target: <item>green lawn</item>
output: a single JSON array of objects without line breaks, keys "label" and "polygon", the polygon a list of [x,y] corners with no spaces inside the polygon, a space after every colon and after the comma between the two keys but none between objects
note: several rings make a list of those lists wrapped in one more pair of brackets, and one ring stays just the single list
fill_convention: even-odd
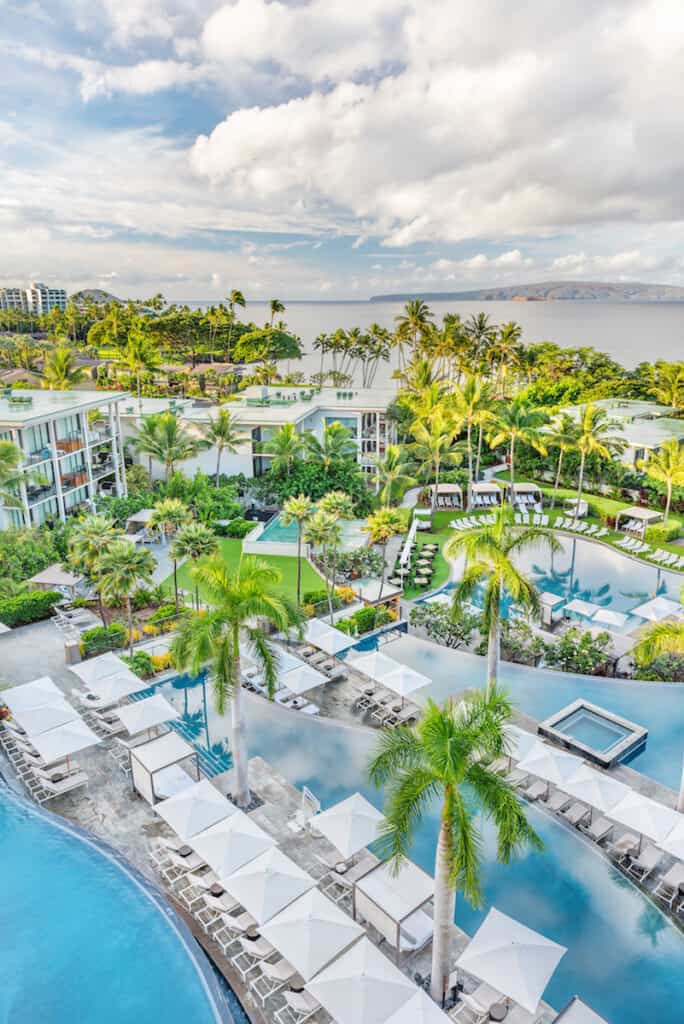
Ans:
[{"label": "green lawn", "polygon": [[[432,591],[440,587],[448,581],[450,573],[450,566],[443,554],[444,545],[454,531],[448,528],[448,522],[456,516],[453,510],[443,510],[434,512],[434,531],[418,531],[417,536],[419,549],[425,543],[436,543],[440,546],[433,563],[433,574],[432,581],[428,588],[424,588],[407,585],[404,590],[404,597],[410,600]],[[407,510],[410,517],[412,510]]]}]

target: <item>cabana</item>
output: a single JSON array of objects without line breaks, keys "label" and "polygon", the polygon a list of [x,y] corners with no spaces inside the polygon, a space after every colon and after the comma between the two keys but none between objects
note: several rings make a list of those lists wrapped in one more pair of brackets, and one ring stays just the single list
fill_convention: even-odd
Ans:
[{"label": "cabana", "polygon": [[463,494],[462,489],[457,483],[446,483],[433,484],[429,486],[430,496],[430,501],[436,498],[436,509],[459,509],[463,507]]},{"label": "cabana", "polygon": [[264,924],[295,900],[316,885],[316,881],[278,848],[274,846],[230,875],[221,880],[226,889],[256,921],[260,925]]},{"label": "cabana", "polygon": [[346,952],[307,984],[306,989],[327,1011],[337,1024],[383,1024],[416,994],[416,986],[370,942],[369,938],[363,937]]},{"label": "cabana", "polygon": [[354,885],[352,900],[352,915],[356,921],[359,917],[369,923],[393,947],[397,964],[402,952],[413,952],[425,946],[432,938],[434,925],[433,920],[423,909],[434,897],[434,879],[410,860],[403,860],[397,873],[390,862],[380,863],[360,878]]},{"label": "cabana", "polygon": [[145,508],[133,514],[127,519],[125,533],[129,535],[148,532],[146,531],[152,521],[154,516],[154,509],[150,508]]},{"label": "cabana", "polygon": [[73,574],[63,569],[60,563],[54,563],[32,577],[27,581],[31,589],[46,591],[56,590],[68,597],[72,598],[83,583],[83,576]]},{"label": "cabana", "polygon": [[502,502],[503,493],[500,486],[495,481],[480,481],[473,484],[471,489],[472,495],[472,503],[474,508],[499,506]]},{"label": "cabana", "polygon": [[[643,536],[647,527],[663,520],[663,513],[657,510],[653,510],[641,507],[635,506],[620,511],[616,516],[615,527],[622,530],[627,533]],[[621,521],[626,521],[624,525],[620,525]]]},{"label": "cabana", "polygon": [[399,602],[402,592],[401,586],[374,578],[357,579],[351,583],[356,595],[363,604],[370,607],[375,607],[392,605],[398,618],[400,606]]},{"label": "cabana", "polygon": [[275,845],[274,840],[245,813],[229,804],[228,816],[223,818],[191,837],[188,843],[206,862],[220,878],[227,877]]},{"label": "cabana", "polygon": [[328,839],[345,860],[350,858],[377,839],[380,823],[384,821],[384,817],[361,793],[356,793],[315,816],[315,831]]},{"label": "cabana", "polygon": [[90,729],[82,719],[78,717],[66,723],[31,737],[30,743],[48,766],[100,742],[100,738]]},{"label": "cabana", "polygon": [[192,785],[195,780],[199,780],[199,767],[197,751],[175,731],[170,731],[164,735],[129,750],[132,783],[137,792],[147,800],[152,806]]},{"label": "cabana", "polygon": [[578,997],[576,995],[554,1020],[553,1024],[609,1024],[604,1018],[600,1016]]},{"label": "cabana", "polygon": [[540,594],[541,614],[541,624],[546,628],[550,629],[562,618],[562,614],[556,611],[558,605],[563,603],[564,597],[548,591],[545,591]]},{"label": "cabana", "polygon": [[17,685],[0,691],[0,702],[4,703],[15,716],[22,711],[38,707],[44,704],[52,703],[63,696],[62,692],[48,675],[23,684]]},{"label": "cabana", "polygon": [[129,704],[116,709],[116,714],[126,729],[129,735],[133,736],[152,729],[180,717],[179,713],[166,699],[162,694],[156,693],[152,696]]},{"label": "cabana", "polygon": [[572,613],[587,618],[592,618],[599,609],[599,605],[592,602],[585,601],[581,599],[575,598],[566,604],[563,609],[563,614]]},{"label": "cabana", "polygon": [[[517,482],[513,484],[514,492],[514,503],[522,507],[537,506],[541,506],[542,500],[542,492],[538,485],[532,482]],[[504,484],[506,491],[507,500],[510,500],[510,495],[511,483],[508,481]]]}]

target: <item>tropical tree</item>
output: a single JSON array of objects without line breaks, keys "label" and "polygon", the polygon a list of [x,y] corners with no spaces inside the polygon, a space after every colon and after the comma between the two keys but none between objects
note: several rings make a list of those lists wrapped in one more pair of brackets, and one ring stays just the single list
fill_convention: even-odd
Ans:
[{"label": "tropical tree", "polygon": [[518,366],[519,362],[520,339],[523,331],[519,325],[512,321],[503,325],[496,333],[494,338],[490,343],[486,355],[492,364],[496,364],[496,372],[495,376],[497,387],[497,394],[503,399],[505,392],[505,383],[509,366]]},{"label": "tropical tree", "polygon": [[312,547],[320,551],[325,581],[326,593],[330,618],[332,623],[334,616],[332,592],[330,585],[330,554],[331,548],[337,548],[341,539],[341,529],[339,523],[334,516],[319,507],[306,523],[303,536],[304,541]]},{"label": "tropical tree", "polygon": [[196,566],[192,571],[210,606],[207,613],[188,618],[181,626],[171,646],[171,653],[177,667],[197,675],[206,667],[212,683],[215,707],[219,715],[224,715],[229,700],[231,705],[231,750],[234,768],[234,797],[239,807],[246,808],[250,801],[244,713],[241,680],[241,656],[245,646],[262,672],[270,698],[274,693],[277,676],[277,655],[263,629],[256,622],[265,620],[282,633],[302,621],[297,608],[279,590],[281,574],[269,565],[249,557],[243,558],[235,569],[229,569],[220,557],[216,556],[207,563]]},{"label": "tropical tree", "polygon": [[53,390],[70,390],[85,379],[86,375],[85,370],[76,366],[73,352],[68,346],[60,345],[50,352],[45,360],[42,373],[43,381],[43,387]]},{"label": "tropical tree", "polygon": [[409,343],[412,349],[416,347],[418,340],[424,338],[430,334],[434,328],[433,314],[425,302],[419,299],[406,301],[403,313],[394,318],[397,325],[395,338],[399,349],[400,367],[404,363],[403,349],[404,343]]},{"label": "tropical tree", "polygon": [[656,364],[656,370],[653,383],[650,390],[659,402],[672,408],[674,412],[684,409],[684,362]]},{"label": "tropical tree", "polygon": [[478,817],[483,816],[493,822],[497,838],[498,861],[508,863],[512,856],[526,846],[541,850],[542,843],[527,819],[524,808],[507,778],[496,769],[496,761],[507,754],[506,727],[511,718],[511,704],[503,693],[497,692],[485,696],[475,692],[459,702],[446,702],[441,708],[431,700],[417,726],[381,731],[369,768],[369,778],[377,787],[386,787],[385,822],[381,830],[381,842],[397,868],[407,857],[421,823],[429,815],[436,799],[441,801],[440,826],[435,859],[434,924],[430,994],[437,1003],[443,1001],[452,967],[451,938],[456,909],[456,891],[462,891],[466,899],[475,906],[482,905],[481,866],[483,839]]},{"label": "tropical tree", "polygon": [[350,431],[340,423],[336,421],[324,427],[322,442],[314,434],[308,433],[304,435],[305,448],[311,460],[322,465],[325,470],[329,470],[333,466],[356,457],[357,445]]},{"label": "tropical tree", "polygon": [[510,501],[512,507],[515,503],[515,449],[518,442],[525,444],[542,454],[546,455],[546,450],[542,428],[548,421],[548,416],[545,411],[534,406],[522,396],[516,396],[513,400],[502,405],[496,414],[492,426],[492,435],[488,441],[493,449],[507,443],[509,450],[510,478]]},{"label": "tropical tree", "polygon": [[[203,523],[190,522],[180,527],[172,541],[171,555],[174,560],[174,565],[184,559],[188,559],[195,564],[202,558],[207,558],[216,553],[218,546],[218,540],[212,529]],[[198,585],[195,581],[195,603],[198,610],[200,606]]]},{"label": "tropical tree", "polygon": [[152,466],[153,458],[158,458],[160,450],[159,441],[158,423],[161,414],[152,414],[142,417],[136,428],[136,432],[131,443],[138,453],[148,457],[148,475],[150,488],[153,482],[153,471]]},{"label": "tropical tree", "polygon": [[[192,436],[171,413],[163,413],[152,417],[143,418],[141,425],[136,428],[136,435],[133,442],[138,451],[148,456],[151,470],[151,460],[154,458],[164,466],[166,483],[178,463],[194,457],[207,446],[206,440]],[[151,419],[153,424],[145,423]]]},{"label": "tropical tree", "polygon": [[221,460],[224,451],[235,453],[239,445],[246,440],[246,435],[238,429],[237,419],[225,408],[220,408],[216,417],[210,417],[205,436],[205,440],[209,446],[215,446],[217,450],[217,461],[215,479],[215,486],[219,486]]},{"label": "tropical tree", "polygon": [[[180,500],[175,498],[166,498],[156,504],[153,509],[150,525],[158,530],[171,542],[180,529],[188,524],[192,518],[189,508]],[[176,614],[178,613],[179,605],[177,566],[178,557],[176,548],[172,545],[170,551],[173,563],[173,572],[175,603]]]},{"label": "tropical tree", "polygon": [[271,299],[269,304],[270,310],[270,327],[273,327],[275,316],[285,311],[285,305],[280,299]]},{"label": "tropical tree", "polygon": [[304,526],[312,516],[314,508],[312,501],[304,494],[288,498],[284,503],[281,514],[281,520],[285,526],[295,522],[297,526],[297,604],[301,607],[301,573],[302,569],[301,558],[301,550]]},{"label": "tropical tree", "polygon": [[70,533],[68,560],[71,567],[76,571],[82,573],[93,586],[97,593],[100,616],[104,626],[107,626],[99,583],[101,572],[101,559],[103,554],[113,542],[119,538],[121,533],[115,526],[114,521],[105,515],[89,514],[76,521]]},{"label": "tropical tree", "polygon": [[0,440],[0,500],[9,507],[16,507],[19,503],[14,489],[19,485],[21,478],[20,467],[24,458],[19,447],[9,440]]},{"label": "tropical tree", "polygon": [[579,514],[584,479],[584,475],[587,457],[597,455],[606,459],[622,453],[626,446],[625,440],[609,432],[618,425],[609,418],[605,409],[591,403],[586,403],[580,414],[576,449],[580,452],[580,461],[577,496],[574,514],[575,521]]},{"label": "tropical tree", "polygon": [[369,515],[366,525],[362,527],[363,531],[369,534],[370,543],[374,545],[380,545],[382,554],[382,565],[381,580],[378,599],[382,596],[387,568],[385,559],[387,544],[392,537],[406,532],[406,524],[404,518],[399,510],[385,507]]},{"label": "tropical tree", "polygon": [[142,410],[142,374],[153,370],[160,364],[160,357],[157,345],[146,330],[142,321],[135,321],[129,330],[127,344],[120,357],[121,363],[135,376],[139,409]]},{"label": "tropical tree", "polygon": [[684,447],[681,447],[679,441],[674,438],[663,443],[658,451],[654,452],[648,460],[639,462],[639,468],[654,480],[665,485],[666,491],[666,502],[664,514],[664,524],[668,519],[671,505],[673,486],[684,486]]},{"label": "tropical tree", "polygon": [[537,613],[539,609],[539,596],[535,585],[515,564],[516,557],[533,548],[545,549],[553,553],[562,550],[561,544],[552,533],[533,526],[520,528],[515,526],[513,511],[507,506],[502,506],[498,511],[493,525],[486,525],[456,535],[447,542],[444,555],[449,558],[465,552],[466,563],[463,575],[454,592],[454,607],[458,608],[463,602],[470,601],[477,590],[484,585],[483,626],[487,633],[487,694],[492,693],[497,688],[499,674],[502,607],[505,594],[513,602],[527,612]]},{"label": "tropical tree", "polygon": [[230,312],[230,322],[228,338],[228,345],[227,358],[230,359],[231,355],[231,347],[234,323],[236,318],[235,309],[236,306],[244,309],[246,306],[246,301],[242,292],[237,289],[232,289],[227,300],[228,307]]},{"label": "tropical tree", "polygon": [[453,450],[454,439],[460,427],[459,423],[451,413],[439,404],[427,418],[416,421],[411,428],[415,440],[408,448],[418,462],[423,472],[434,479],[431,504],[431,516],[434,517],[437,499],[441,468],[447,465],[458,465],[462,460],[461,453]]},{"label": "tropical tree", "polygon": [[152,582],[152,575],[156,565],[154,557],[150,551],[141,547],[137,547],[126,540],[115,539],[102,553],[97,571],[99,578],[98,585],[104,601],[114,603],[125,601],[128,625],[129,655],[133,655],[133,632],[132,595],[138,587],[148,585]]},{"label": "tropical tree", "polygon": [[257,452],[270,456],[270,468],[274,474],[289,476],[304,452],[305,440],[304,435],[298,431],[294,423],[287,422],[278,428],[268,440],[260,442],[256,445]]},{"label": "tropical tree", "polygon": [[577,446],[579,434],[579,428],[577,423],[568,413],[562,413],[552,419],[548,434],[548,442],[550,446],[557,447],[559,452],[551,503],[551,509],[555,506],[561,476],[564,454],[577,450]]},{"label": "tropical tree", "polygon": [[476,425],[481,427],[490,415],[489,408],[491,398],[489,386],[478,376],[471,374],[467,374],[462,385],[456,385],[450,396],[455,416],[458,422],[465,425],[466,431],[466,448],[468,463],[468,476],[467,509],[470,510],[472,503],[472,489],[474,481],[473,452],[473,430]]},{"label": "tropical tree", "polygon": [[380,499],[385,507],[391,505],[394,488],[400,484],[408,486],[415,483],[415,479],[408,472],[410,465],[404,457],[403,449],[399,445],[387,444],[384,456],[376,456],[371,460],[374,467],[373,481],[379,488]]},{"label": "tropical tree", "polygon": [[[339,490],[329,492],[322,497],[318,503],[318,508],[322,514],[331,517],[338,525],[341,521],[352,519],[354,514],[354,501],[346,492]],[[330,560],[329,600],[331,624],[333,620],[332,604],[335,586],[339,549],[342,537],[340,528],[331,532],[328,547],[328,552]]]}]

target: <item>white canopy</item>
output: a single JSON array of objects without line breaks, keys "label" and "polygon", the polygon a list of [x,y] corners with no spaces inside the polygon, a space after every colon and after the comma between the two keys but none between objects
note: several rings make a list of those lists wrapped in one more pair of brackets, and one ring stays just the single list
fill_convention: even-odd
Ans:
[{"label": "white canopy", "polygon": [[315,822],[316,830],[326,837],[340,853],[346,860],[378,838],[378,828],[384,817],[368,800],[359,793],[355,793],[316,816]]},{"label": "white canopy", "polygon": [[585,601],[580,599],[574,599],[565,605],[564,610],[566,612],[571,612],[590,618],[599,610],[599,606],[594,603]]},{"label": "white canopy", "polygon": [[44,704],[53,702],[63,696],[62,692],[48,675],[26,683],[0,690],[0,702],[6,704],[14,715],[26,710],[38,707]]},{"label": "white canopy", "polygon": [[294,668],[285,672],[279,676],[279,680],[283,687],[295,694],[300,694],[324,684],[328,681],[326,676],[316,670],[310,665],[303,664],[298,668]]},{"label": "white canopy", "polygon": [[131,736],[180,717],[179,713],[162,694],[156,693],[152,696],[123,706],[117,709],[116,714]]},{"label": "white canopy", "polygon": [[605,608],[600,608],[594,615],[592,621],[614,626],[622,629],[628,620],[629,616],[613,610]]},{"label": "white canopy", "polygon": [[294,669],[304,667],[307,663],[281,647],[277,648],[277,670],[279,676]]},{"label": "white canopy", "polygon": [[308,621],[305,630],[305,638],[307,642],[332,655],[336,654],[350,646],[350,639],[348,635],[319,619],[315,618]]},{"label": "white canopy", "polygon": [[81,718],[75,718],[74,720],[42,733],[31,738],[31,743],[46,763],[50,764],[61,759],[100,742],[100,738],[86,725]]},{"label": "white canopy", "polygon": [[431,684],[432,680],[428,677],[403,664],[398,664],[398,667],[385,675],[382,681],[385,686],[401,696],[403,698]]},{"label": "white canopy", "polygon": [[608,814],[611,819],[659,843],[665,839],[668,835],[681,820],[681,816],[676,811],[630,789],[624,797]]},{"label": "white canopy", "polygon": [[630,519],[637,520],[646,524],[660,521],[663,517],[663,513],[657,510],[653,510],[638,506],[623,509],[617,514],[616,523],[621,519]]},{"label": "white canopy", "polygon": [[417,989],[414,995],[386,1020],[385,1024],[449,1024],[450,1019],[422,989]]},{"label": "white canopy", "polygon": [[518,767],[522,770],[563,788],[581,766],[583,762],[580,758],[561,750],[556,749],[538,740],[535,745],[520,762]]},{"label": "white canopy", "polygon": [[76,675],[90,688],[95,681],[127,670],[127,666],[120,657],[112,652],[107,652],[94,658],[69,666],[70,671]]},{"label": "white canopy", "polygon": [[680,860],[684,861],[684,815],[679,814],[679,819],[672,829],[667,835],[658,845],[665,851]]},{"label": "white canopy", "polygon": [[577,771],[564,785],[564,790],[569,796],[586,803],[604,813],[608,812],[620,802],[629,791],[625,785],[587,765],[583,763]]},{"label": "white canopy", "polygon": [[535,1013],[547,985],[566,949],[492,907],[475,935],[457,961],[457,966],[504,994],[530,1013]]},{"label": "white canopy", "polygon": [[80,717],[71,705],[62,698],[58,698],[53,702],[41,705],[37,707],[18,712],[14,716],[30,738],[79,718]]},{"label": "white canopy", "polygon": [[564,601],[564,597],[549,591],[544,591],[539,595],[541,603],[552,608]]},{"label": "white canopy", "polygon": [[153,773],[181,761],[185,758],[196,754],[194,748],[175,731],[171,731],[166,734],[134,747],[131,752],[134,757],[148,772]]},{"label": "white canopy", "polygon": [[509,725],[505,727],[505,732],[508,742],[508,749],[510,752],[510,757],[515,761],[519,761],[527,755],[538,742],[537,736],[522,729],[514,725]]},{"label": "white canopy", "polygon": [[575,996],[554,1021],[554,1024],[608,1024],[605,1018],[601,1017],[578,997]]},{"label": "white canopy", "polygon": [[360,941],[307,984],[307,989],[323,1006],[338,1024],[385,1024],[389,1017],[415,996],[416,986],[374,946],[367,938],[363,937]]},{"label": "white canopy", "polygon": [[501,487],[494,481],[480,481],[473,483],[472,488],[473,493],[484,494],[501,494]]},{"label": "white canopy", "polygon": [[677,616],[684,612],[684,607],[677,602],[663,596],[659,596],[631,610],[631,614],[652,621],[659,621],[670,616]]},{"label": "white canopy", "polygon": [[377,650],[354,659],[350,663],[355,670],[375,680],[384,682],[385,678],[401,668],[401,663],[400,663]]},{"label": "white canopy", "polygon": [[401,922],[433,897],[434,893],[434,879],[410,860],[404,859],[396,875],[393,865],[389,862],[379,864],[356,882],[356,888],[370,898],[372,902],[388,915],[396,922]]},{"label": "white canopy", "polygon": [[[207,780],[203,779],[156,805],[155,809],[180,838],[187,841],[215,823],[235,813],[237,808]],[[139,748],[135,748],[137,757]]]},{"label": "white canopy", "polygon": [[316,881],[276,847],[272,847],[227,877],[222,879],[222,883],[230,894],[253,916],[259,925],[264,924],[296,899],[316,885]]},{"label": "white canopy", "polygon": [[190,841],[190,845],[210,866],[220,878],[229,875],[274,845],[274,840],[244,812],[236,808],[226,817],[193,836]]},{"label": "white canopy", "polygon": [[308,981],[364,934],[364,929],[339,908],[316,888],[312,888],[279,913],[261,928],[261,933],[297,971],[304,980]]}]

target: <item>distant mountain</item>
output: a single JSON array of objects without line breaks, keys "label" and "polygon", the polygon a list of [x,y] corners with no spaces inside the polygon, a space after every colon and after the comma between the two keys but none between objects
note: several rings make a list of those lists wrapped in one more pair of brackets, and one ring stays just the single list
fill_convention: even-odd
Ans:
[{"label": "distant mountain", "polygon": [[421,299],[426,301],[455,300],[492,301],[569,301],[640,302],[684,302],[684,288],[666,285],[631,282],[612,283],[573,281],[548,282],[452,292],[426,292],[420,291],[372,296],[370,302],[391,301],[406,301],[410,299]]},{"label": "distant mountain", "polygon": [[99,304],[105,304],[112,301],[121,302],[117,297],[103,290],[94,288],[89,288],[78,291],[69,297],[77,304],[80,302],[91,302]]}]

